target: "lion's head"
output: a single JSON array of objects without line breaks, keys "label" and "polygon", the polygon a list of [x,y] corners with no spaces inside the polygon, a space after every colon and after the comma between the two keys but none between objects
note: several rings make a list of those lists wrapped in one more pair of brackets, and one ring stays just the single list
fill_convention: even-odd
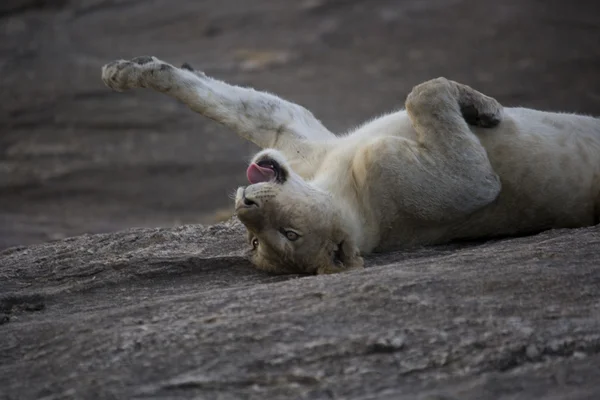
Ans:
[{"label": "lion's head", "polygon": [[236,212],[238,217],[248,230],[248,239],[251,246],[251,261],[259,269],[277,273],[331,273],[364,266],[355,243],[345,229],[341,214],[331,195],[305,181],[290,168],[282,154],[270,148],[257,154],[248,168],[247,175],[251,185],[239,188],[236,195]]}]

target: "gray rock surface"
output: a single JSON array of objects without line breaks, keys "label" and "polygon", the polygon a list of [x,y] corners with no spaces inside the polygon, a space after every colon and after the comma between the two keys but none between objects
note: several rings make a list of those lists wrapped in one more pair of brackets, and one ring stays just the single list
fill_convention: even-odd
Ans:
[{"label": "gray rock surface", "polygon": [[164,229],[135,229],[118,233],[87,235],[45,244],[10,249],[0,253],[0,338],[0,386],[6,399],[61,398],[219,398],[291,399],[312,398],[395,399],[592,399],[600,397],[600,226],[584,229],[549,231],[536,236],[422,249],[370,256],[365,270],[329,276],[272,276],[253,270],[243,256],[247,248],[240,223],[234,221],[210,227],[192,226]]}]

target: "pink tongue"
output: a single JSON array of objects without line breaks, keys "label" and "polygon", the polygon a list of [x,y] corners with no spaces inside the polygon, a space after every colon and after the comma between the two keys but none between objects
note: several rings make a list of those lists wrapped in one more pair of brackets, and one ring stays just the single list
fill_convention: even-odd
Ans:
[{"label": "pink tongue", "polygon": [[248,167],[247,172],[247,176],[248,180],[251,184],[255,184],[261,182],[267,182],[271,180],[275,177],[275,173],[272,169],[258,166],[255,162]]}]

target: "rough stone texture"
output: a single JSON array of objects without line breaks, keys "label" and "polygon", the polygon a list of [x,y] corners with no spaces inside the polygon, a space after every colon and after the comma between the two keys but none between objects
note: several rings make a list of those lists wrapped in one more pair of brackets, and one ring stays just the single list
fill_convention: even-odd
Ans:
[{"label": "rough stone texture", "polygon": [[366,270],[325,277],[271,276],[252,270],[245,258],[240,224],[171,226],[214,221],[215,210],[231,207],[227,195],[244,180],[244,163],[255,148],[165,97],[142,91],[115,95],[103,86],[99,76],[101,65],[115,58],[152,54],[177,64],[186,61],[218,78],[275,92],[310,108],[331,128],[340,132],[365,119],[401,105],[412,85],[440,75],[467,83],[507,104],[600,115],[600,2],[545,0],[203,0],[2,0],[0,10],[0,249],[84,234],[73,238],[0,252],[0,399],[118,398],[266,398],[440,399],[600,399],[600,227],[544,233],[536,236],[482,243],[446,246],[368,257]]},{"label": "rough stone texture", "polygon": [[0,386],[6,399],[51,398],[248,398],[459,399],[600,399],[600,227],[546,232],[536,236],[369,256],[366,270],[329,276],[271,276],[252,269],[242,255],[247,248],[239,222],[209,227],[192,226],[164,229],[136,229],[118,233],[87,235],[51,243],[11,249],[0,253],[0,321]]}]

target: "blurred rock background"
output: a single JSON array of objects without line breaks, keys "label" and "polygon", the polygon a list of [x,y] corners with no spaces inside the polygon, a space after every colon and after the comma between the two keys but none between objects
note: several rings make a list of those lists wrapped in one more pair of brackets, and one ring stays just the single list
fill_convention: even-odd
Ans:
[{"label": "blurred rock background", "polygon": [[368,118],[401,106],[412,85],[440,75],[468,84],[510,106],[522,106],[600,115],[600,6],[590,1],[526,0],[249,0],[4,0],[0,4],[0,236],[0,248],[40,242],[85,233],[109,232],[130,227],[171,226],[184,223],[211,223],[227,215],[232,205],[229,195],[245,181],[244,166],[256,148],[224,128],[196,114],[167,97],[141,90],[120,94],[107,90],[100,78],[100,66],[114,59],[150,54],[177,65],[186,61],[216,78],[269,91],[310,108],[330,129],[340,133]]}]

